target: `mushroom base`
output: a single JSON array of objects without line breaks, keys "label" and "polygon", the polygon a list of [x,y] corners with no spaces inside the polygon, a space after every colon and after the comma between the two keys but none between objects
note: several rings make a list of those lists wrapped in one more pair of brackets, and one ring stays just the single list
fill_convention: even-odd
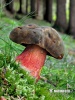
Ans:
[{"label": "mushroom base", "polygon": [[40,47],[36,45],[28,45],[24,51],[18,56],[17,55],[16,61],[20,62],[21,66],[23,66],[24,69],[29,71],[30,75],[31,75],[37,79],[37,80],[40,79],[40,73],[45,61],[47,52],[43,49]]}]

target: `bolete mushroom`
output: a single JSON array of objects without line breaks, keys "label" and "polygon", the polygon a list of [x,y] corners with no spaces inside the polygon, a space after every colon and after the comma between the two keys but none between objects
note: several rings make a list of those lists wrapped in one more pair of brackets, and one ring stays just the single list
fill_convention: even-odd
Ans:
[{"label": "bolete mushroom", "polygon": [[21,66],[30,72],[30,75],[34,76],[37,79],[41,78],[40,77],[40,73],[45,61],[46,57],[46,55],[49,55],[57,59],[62,59],[64,54],[64,47],[63,42],[61,38],[56,30],[50,27],[46,26],[38,26],[34,24],[29,24],[31,25],[21,26],[23,27],[18,27],[12,30],[10,34],[10,36],[9,36],[12,41],[22,45],[26,46],[25,50],[18,56],[16,57],[16,61],[20,62]]},{"label": "bolete mushroom", "polygon": [[0,100],[7,100],[2,96],[1,95]]}]

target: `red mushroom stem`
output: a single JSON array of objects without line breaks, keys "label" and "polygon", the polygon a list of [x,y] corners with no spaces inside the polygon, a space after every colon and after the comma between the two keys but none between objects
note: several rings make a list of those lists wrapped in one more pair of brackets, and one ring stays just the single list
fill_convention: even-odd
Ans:
[{"label": "red mushroom stem", "polygon": [[29,71],[30,72],[30,76],[31,75],[37,79],[37,80],[40,79],[40,73],[43,66],[46,58],[46,54],[47,54],[45,50],[40,47],[36,45],[28,45],[24,51],[18,56],[17,55],[16,61],[20,62],[22,67]]},{"label": "red mushroom stem", "polygon": [[0,100],[7,100],[2,96],[1,95]]}]

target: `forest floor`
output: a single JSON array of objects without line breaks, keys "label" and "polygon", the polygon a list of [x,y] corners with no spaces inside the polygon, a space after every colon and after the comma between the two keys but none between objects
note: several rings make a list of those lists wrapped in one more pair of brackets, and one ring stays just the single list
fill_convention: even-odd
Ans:
[{"label": "forest floor", "polygon": [[65,48],[65,54],[63,59],[61,60],[57,60],[51,57],[47,56],[46,61],[41,73],[41,76],[44,76],[49,81],[45,82],[43,80],[39,80],[36,84],[35,79],[34,79],[28,75],[28,73],[24,71],[24,70],[20,68],[18,64],[15,63],[15,59],[16,55],[17,55],[23,51],[24,47],[18,44],[14,43],[9,39],[9,35],[12,29],[18,26],[21,26],[27,24],[34,23],[40,25],[46,26],[50,26],[50,24],[44,21],[33,20],[33,19],[25,17],[20,20],[11,19],[3,16],[1,17],[0,18],[0,96],[4,96],[8,100],[75,100],[75,40],[72,39],[72,37],[65,34],[60,34],[64,42]]}]

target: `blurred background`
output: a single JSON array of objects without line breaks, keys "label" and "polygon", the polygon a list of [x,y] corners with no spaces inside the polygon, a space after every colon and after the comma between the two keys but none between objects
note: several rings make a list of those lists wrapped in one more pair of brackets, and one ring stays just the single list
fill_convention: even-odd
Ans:
[{"label": "blurred background", "polygon": [[[75,37],[75,0],[1,0],[0,3],[0,4],[2,8],[2,9],[6,9],[3,11],[5,11],[6,15],[8,15],[8,17],[13,16],[13,18],[20,19],[24,16],[28,16],[33,18],[36,19],[40,20],[44,20],[50,23],[52,27],[56,28],[57,29],[62,32],[64,32]],[[7,13],[5,10],[9,11]]]}]

